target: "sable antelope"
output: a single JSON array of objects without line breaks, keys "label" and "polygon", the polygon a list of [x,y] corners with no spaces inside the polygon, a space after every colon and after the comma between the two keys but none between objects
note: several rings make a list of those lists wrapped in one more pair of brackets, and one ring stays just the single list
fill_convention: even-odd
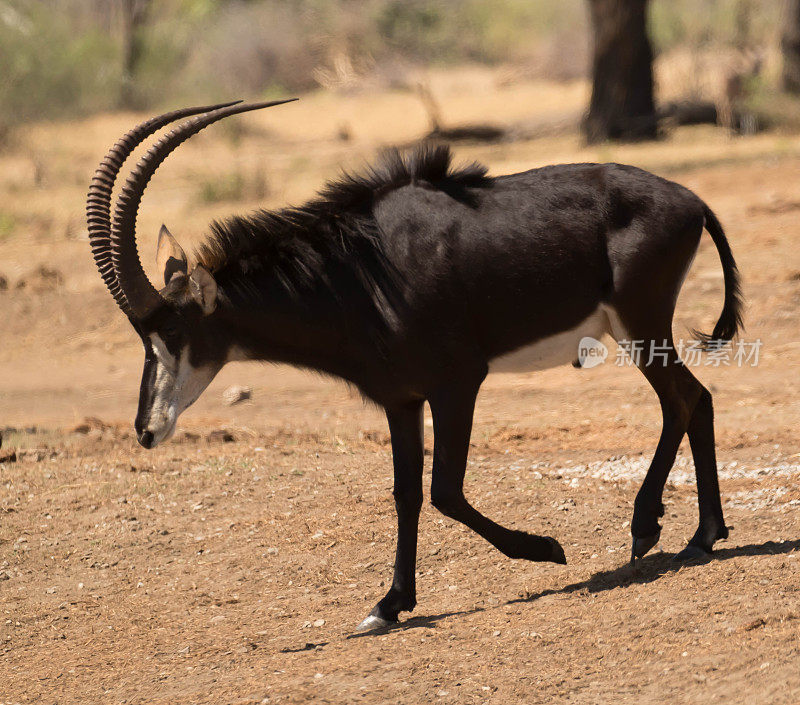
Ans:
[{"label": "sable antelope", "polygon": [[[722,227],[710,209],[686,188],[630,166],[586,164],[551,166],[513,175],[490,177],[478,163],[454,170],[448,148],[421,146],[408,157],[391,150],[364,175],[345,175],[304,206],[214,222],[193,268],[167,228],[161,227],[157,259],[165,284],[159,292],[147,279],[136,251],[136,213],[146,184],[167,155],[190,136],[226,116],[277,104],[261,103],[212,106],[182,110],[151,119],[124,136],[102,161],[89,190],[87,209],[92,250],[102,278],[144,343],[145,361],[135,428],[140,444],[149,449],[171,436],[178,418],[229,360],[271,360],[311,368],[345,379],[385,409],[391,434],[398,529],[393,585],[360,626],[361,630],[388,625],[416,605],[415,569],[418,521],[422,500],[423,403],[431,405],[435,440],[430,501],[444,514],[468,526],[509,557],[565,563],[565,553],[555,539],[504,528],[475,510],[464,497],[463,484],[476,395],[487,373],[495,367],[537,369],[573,360],[579,339],[587,335],[666,343],[669,365],[639,365],[659,397],[663,413],[663,432],[634,506],[632,558],[643,556],[659,540],[663,489],[683,435],[688,434],[695,463],[699,503],[699,527],[680,557],[703,555],[728,534],[723,518],[716,467],[711,395],[680,361],[672,342],[671,322],[677,297],[705,226],[717,248],[724,273],[724,307],[708,344],[731,340],[740,325],[742,302],[736,265]],[[158,139],[130,174],[110,218],[111,189],[123,162],[140,142],[171,121],[194,115]]]}]

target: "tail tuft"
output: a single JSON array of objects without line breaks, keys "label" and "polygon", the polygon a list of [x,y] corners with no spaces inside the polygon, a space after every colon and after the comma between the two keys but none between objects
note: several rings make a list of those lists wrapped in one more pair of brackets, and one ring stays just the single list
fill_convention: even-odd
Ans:
[{"label": "tail tuft", "polygon": [[718,219],[708,206],[704,205],[705,227],[709,233],[718,251],[723,269],[725,292],[723,309],[712,333],[708,334],[693,330],[693,334],[704,350],[718,350],[734,338],[743,326],[743,299],[740,276],[737,266],[724,231]]}]

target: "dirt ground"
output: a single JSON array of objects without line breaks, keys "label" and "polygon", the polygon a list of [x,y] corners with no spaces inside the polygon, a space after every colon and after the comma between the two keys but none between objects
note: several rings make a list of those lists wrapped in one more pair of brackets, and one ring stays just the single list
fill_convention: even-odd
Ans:
[{"label": "dirt ground", "polygon": [[[0,159],[0,226],[0,272],[8,281],[0,301],[0,703],[654,703],[800,703],[800,376],[800,257],[797,232],[800,137],[773,133],[735,141],[713,128],[684,129],[655,144],[585,149],[573,132],[500,144],[458,146],[460,159],[481,159],[496,175],[556,161],[623,161],[654,170],[694,189],[721,216],[744,277],[747,302],[745,341],[763,341],[757,366],[705,365],[695,373],[714,393],[722,493],[731,536],[708,562],[681,565],[671,560],[697,527],[696,497],[689,449],[684,445],[667,489],[662,546],[635,566],[628,565],[632,503],[657,441],[661,418],[655,397],[638,371],[609,362],[594,369],[490,376],[478,402],[466,493],[481,511],[504,524],[558,537],[567,552],[568,566],[513,562],[426,504],[421,517],[417,609],[387,634],[356,635],[353,629],[383,594],[391,577],[395,536],[390,453],[383,415],[339,383],[279,366],[230,365],[181,421],[176,439],[151,452],[138,447],[131,432],[142,357],[140,343],[103,288],[91,262],[81,213],[88,177],[106,147],[141,116],[128,113],[66,124],[32,126]],[[353,96],[319,95],[199,136],[166,164],[146,195],[140,220],[146,266],[153,258],[155,231],[163,218],[182,239],[197,238],[210,218],[256,206],[300,201],[342,166],[355,166],[385,144],[412,139],[425,130],[425,115],[412,95],[392,92]],[[524,119],[578,110],[585,99],[585,85],[500,84],[474,69],[432,78],[451,122],[493,119],[508,126]],[[721,307],[722,275],[711,240],[705,237],[680,299],[675,335],[711,328]],[[222,199],[208,197],[208,182],[240,174],[246,186]],[[234,383],[253,387],[253,399],[229,408],[221,392]],[[351,140],[337,137],[346,124]]]}]

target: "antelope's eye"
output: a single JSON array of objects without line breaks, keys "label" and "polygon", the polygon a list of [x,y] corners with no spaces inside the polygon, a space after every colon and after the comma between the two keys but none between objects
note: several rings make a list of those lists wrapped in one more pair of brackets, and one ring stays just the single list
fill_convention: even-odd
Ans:
[{"label": "antelope's eye", "polygon": [[171,353],[176,354],[182,346],[182,338],[181,329],[175,324],[170,322],[163,325],[159,332],[165,346]]}]

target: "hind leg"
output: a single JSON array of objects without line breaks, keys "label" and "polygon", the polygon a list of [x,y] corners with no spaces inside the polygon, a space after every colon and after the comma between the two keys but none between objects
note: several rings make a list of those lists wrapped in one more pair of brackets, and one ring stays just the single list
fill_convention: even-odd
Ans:
[{"label": "hind leg", "polygon": [[[657,520],[664,515],[663,491],[682,439],[690,424],[691,418],[702,388],[679,360],[669,340],[666,362],[639,365],[641,370],[659,397],[662,411],[662,431],[655,453],[634,504],[634,512],[631,524],[632,542],[632,560],[645,554],[658,542],[661,528]],[[656,343],[663,346],[663,340]]]},{"label": "hind leg", "polygon": [[[662,412],[662,431],[652,460],[634,503],[634,511],[631,523],[632,544],[631,561],[643,556],[657,544],[662,530],[658,520],[664,515],[663,491],[682,439],[686,432],[702,388],[682,364],[674,347],[671,332],[672,307],[660,310],[652,305],[646,317],[635,311],[621,311],[617,308],[609,308],[609,330],[616,341],[642,342],[641,358],[634,360],[658,396]],[[659,354],[651,359],[651,351],[656,352],[655,345]]]},{"label": "hind leg", "polygon": [[703,557],[712,551],[713,545],[716,540],[727,538],[729,533],[724,521],[719,486],[715,453],[713,409],[712,395],[703,387],[702,392],[692,415],[688,428],[688,434],[696,471],[699,513],[699,526],[687,547],[675,557],[680,560]]},{"label": "hind leg", "polygon": [[700,518],[699,527],[686,549],[679,554],[679,559],[690,559],[710,553],[716,540],[727,536],[721,505],[714,446],[713,411],[711,395],[681,362],[669,337],[666,341],[646,341],[646,350],[653,343],[658,344],[666,357],[653,362],[643,358],[640,368],[656,392],[662,407],[663,425],[661,437],[651,464],[635,501],[631,528],[633,539],[632,558],[641,557],[657,543],[661,529],[657,519],[664,515],[663,490],[683,436],[688,433],[695,464]]},{"label": "hind leg", "polygon": [[[692,543],[708,550],[715,536],[724,534],[714,456],[713,419],[710,394],[680,361],[672,340],[672,318],[681,283],[696,251],[703,227],[703,212],[689,206],[681,219],[665,219],[662,223],[650,223],[646,229],[635,223],[611,236],[609,255],[613,276],[613,294],[608,308],[610,331],[616,340],[643,341],[645,356],[636,363],[658,395],[663,415],[662,433],[652,461],[635,502],[631,529],[633,537],[632,557],[642,556],[657,543],[660,533],[659,517],[663,516],[663,490],[684,434],[688,432],[696,460],[698,492],[700,497],[701,526]],[[653,346],[658,346],[658,355],[650,355]]]}]

